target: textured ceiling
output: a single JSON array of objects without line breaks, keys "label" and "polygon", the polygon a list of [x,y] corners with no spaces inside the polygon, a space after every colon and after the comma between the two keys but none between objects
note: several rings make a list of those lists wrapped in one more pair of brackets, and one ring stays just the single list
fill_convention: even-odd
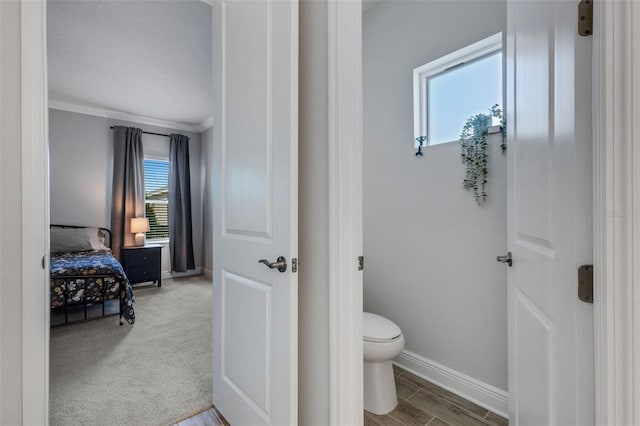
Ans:
[{"label": "textured ceiling", "polygon": [[210,6],[199,0],[143,1],[86,0],[82,1],[50,0],[48,4],[48,50],[49,92],[50,100],[118,111],[155,118],[192,124],[198,124],[212,115],[212,12]]}]

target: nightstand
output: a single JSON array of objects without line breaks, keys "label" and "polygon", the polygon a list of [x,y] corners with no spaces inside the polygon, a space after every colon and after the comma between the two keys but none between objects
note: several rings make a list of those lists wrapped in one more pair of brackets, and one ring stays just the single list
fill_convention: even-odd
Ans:
[{"label": "nightstand", "polygon": [[144,246],[137,246],[121,247],[122,251],[122,264],[125,272],[131,284],[151,281],[156,282],[161,288],[161,252],[162,246],[158,245],[146,245]]}]

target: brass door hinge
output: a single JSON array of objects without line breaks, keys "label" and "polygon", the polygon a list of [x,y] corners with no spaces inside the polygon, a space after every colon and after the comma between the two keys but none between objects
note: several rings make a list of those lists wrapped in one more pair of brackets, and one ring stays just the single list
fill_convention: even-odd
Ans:
[{"label": "brass door hinge", "polygon": [[584,36],[593,36],[593,0],[581,0],[578,6],[578,31],[579,35]]}]

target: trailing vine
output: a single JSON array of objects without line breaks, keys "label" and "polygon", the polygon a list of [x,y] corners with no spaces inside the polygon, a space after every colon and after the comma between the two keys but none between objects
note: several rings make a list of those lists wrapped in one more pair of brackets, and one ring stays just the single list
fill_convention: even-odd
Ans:
[{"label": "trailing vine", "polygon": [[471,116],[466,122],[462,130],[459,141],[461,149],[461,160],[465,167],[465,177],[463,181],[463,186],[465,190],[473,191],[476,202],[480,205],[487,199],[486,187],[488,172],[488,146],[487,139],[489,126],[491,127],[493,118],[497,118],[500,120],[502,140],[501,143],[501,148],[503,155],[506,151],[506,123],[498,103],[489,109],[489,114],[479,114]]}]

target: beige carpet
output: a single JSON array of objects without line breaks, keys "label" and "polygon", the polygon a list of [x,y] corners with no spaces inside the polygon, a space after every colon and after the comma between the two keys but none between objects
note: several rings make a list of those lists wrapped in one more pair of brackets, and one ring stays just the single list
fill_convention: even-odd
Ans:
[{"label": "beige carpet", "polygon": [[210,406],[212,399],[211,379],[212,359],[211,355],[212,337],[212,285],[204,276],[164,280],[161,288],[147,286],[134,288],[136,315],[136,324],[118,326],[118,316],[52,329],[50,349],[50,425],[165,425]]}]

